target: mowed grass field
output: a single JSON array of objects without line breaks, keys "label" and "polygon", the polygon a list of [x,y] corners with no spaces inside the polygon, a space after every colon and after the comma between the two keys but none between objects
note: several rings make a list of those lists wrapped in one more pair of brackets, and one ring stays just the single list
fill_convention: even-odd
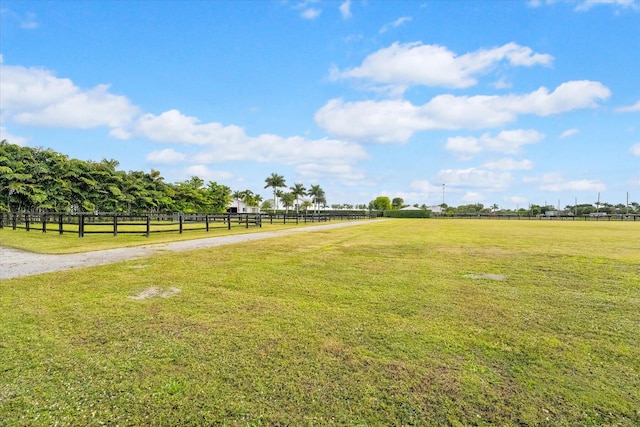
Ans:
[{"label": "mowed grass field", "polygon": [[640,223],[600,222],[456,220],[395,220],[374,221],[354,227],[305,233],[211,249],[165,255],[113,265],[0,281],[0,424],[5,426],[92,425],[364,426],[459,425],[640,426]]}]

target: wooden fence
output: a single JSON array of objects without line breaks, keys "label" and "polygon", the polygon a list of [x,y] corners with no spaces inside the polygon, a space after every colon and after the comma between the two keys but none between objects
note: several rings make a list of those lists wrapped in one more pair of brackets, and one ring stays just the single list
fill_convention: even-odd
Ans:
[{"label": "wooden fence", "polygon": [[578,220],[583,221],[640,221],[640,215],[636,214],[590,215],[582,215],[578,216],[570,215],[555,215],[551,216],[541,215],[528,215],[506,214],[488,214],[463,214],[441,215],[435,215],[432,217],[439,218],[468,219],[489,219],[512,220],[531,220],[574,221]]},{"label": "wooden fence", "polygon": [[43,232],[74,233],[83,238],[87,234],[143,234],[148,236],[152,233],[171,232],[182,233],[186,231],[203,230],[207,231],[216,228],[246,227],[253,226],[262,227],[262,216],[258,214],[156,214],[132,215],[97,213],[84,213],[70,214],[39,212],[21,212],[19,213],[3,213],[0,217],[0,228],[10,227],[14,230],[23,229],[27,231],[38,230]]},{"label": "wooden fence", "polygon": [[129,215],[110,213],[77,213],[73,214],[44,212],[5,212],[0,214],[0,229],[6,227],[14,230],[23,229],[27,231],[37,230],[42,232],[73,233],[83,238],[86,234],[143,234],[147,236],[153,233],[172,232],[182,233],[187,231],[219,229],[230,229],[234,227],[262,227],[263,220],[271,223],[294,223],[323,222],[335,220],[358,220],[373,217],[366,212],[360,213],[294,213],[228,213],[206,214],[197,213],[187,214],[180,213],[160,214]]}]

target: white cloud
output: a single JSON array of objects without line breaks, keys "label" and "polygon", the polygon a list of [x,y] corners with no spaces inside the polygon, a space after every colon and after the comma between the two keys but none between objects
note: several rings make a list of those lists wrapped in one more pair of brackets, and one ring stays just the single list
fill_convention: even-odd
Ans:
[{"label": "white cloud", "polygon": [[510,43],[487,50],[483,49],[459,56],[444,47],[436,45],[425,45],[420,42],[406,43],[396,43],[388,47],[381,49],[365,58],[360,66],[339,72],[332,71],[332,75],[345,79],[366,79],[376,83],[400,85],[415,85],[440,86],[454,88],[465,88],[477,84],[477,77],[487,73],[502,61],[506,61],[513,66],[551,65],[553,59],[551,55],[535,53],[529,48],[514,43]]},{"label": "white cloud", "polygon": [[152,163],[161,164],[166,164],[177,163],[182,161],[187,157],[184,154],[177,152],[172,149],[165,149],[158,151],[153,151],[147,155],[146,160]]},{"label": "white cloud", "polygon": [[445,183],[445,187],[474,188],[481,188],[487,191],[500,191],[506,189],[512,181],[512,175],[508,172],[502,172],[498,173],[486,170],[474,168],[466,169],[450,169],[442,170],[438,172],[434,181]]},{"label": "white cloud", "polygon": [[468,204],[472,204],[483,203],[486,201],[486,197],[482,194],[478,192],[472,191],[467,191],[461,198],[462,201],[467,203]]},{"label": "white cloud", "polygon": [[0,13],[9,17],[12,21],[17,22],[20,28],[29,30],[38,28],[39,24],[38,24],[36,15],[31,12],[26,13],[26,15],[22,16],[7,8],[2,8],[4,9],[0,9]]},{"label": "white cloud", "polygon": [[560,136],[561,139],[566,138],[574,135],[578,133],[579,133],[579,129],[574,128],[564,131]]},{"label": "white cloud", "polygon": [[525,159],[521,160],[517,160],[510,158],[504,158],[497,160],[488,162],[482,165],[485,168],[491,170],[529,170],[533,168],[533,162],[529,160]]},{"label": "white cloud", "polygon": [[631,146],[630,151],[633,155],[638,156],[640,157],[640,143],[637,143]]},{"label": "white cloud", "polygon": [[528,204],[528,199],[524,197],[518,196],[508,196],[503,198],[504,202],[509,202],[516,205],[519,205],[519,207],[524,207]]},{"label": "white cloud", "polygon": [[401,17],[390,23],[386,24],[379,30],[379,34],[381,34],[385,33],[391,29],[396,28],[402,25],[407,22],[409,22],[413,19],[411,17],[405,16],[406,17]]},{"label": "white cloud", "polygon": [[352,16],[351,9],[351,0],[345,0],[339,7],[339,9],[343,18],[343,19],[347,19],[351,17]]},{"label": "white cloud", "polygon": [[184,169],[184,177],[198,176],[198,177],[202,178],[205,182],[210,181],[223,181],[231,179],[234,175],[227,171],[220,171],[211,169],[205,165],[192,165]]},{"label": "white cloud", "polygon": [[15,144],[20,146],[24,146],[28,144],[29,138],[18,136],[12,134],[4,127],[0,126],[0,141],[5,140],[10,143]]},{"label": "white cloud", "polygon": [[575,8],[576,11],[587,11],[595,6],[600,5],[609,5],[624,8],[629,8],[638,9],[638,3],[634,0],[584,0],[578,4]]},{"label": "white cloud", "polygon": [[623,113],[636,112],[640,111],[640,98],[635,104],[628,106],[617,108],[615,111],[619,113]]},{"label": "white cloud", "polygon": [[5,120],[27,125],[50,127],[79,128],[83,129],[101,126],[106,126],[114,128],[126,125],[139,111],[126,97],[109,93],[109,85],[99,85],[91,89],[83,90],[74,85],[69,79],[58,78],[49,71],[40,69],[1,65],[0,100]]},{"label": "white cloud", "polygon": [[598,106],[597,101],[607,99],[610,95],[610,90],[599,82],[585,81],[570,81],[560,85],[552,92],[543,87],[533,92],[522,95],[488,96],[468,96],[439,95],[420,107],[405,100],[394,100],[345,102],[341,99],[332,99],[315,113],[316,124],[331,134],[346,138],[381,143],[404,143],[416,132],[420,131],[444,129],[450,130],[461,129],[476,129],[498,127],[516,120],[519,114],[531,114],[542,116],[562,113],[584,108],[592,108]]},{"label": "white cloud", "polygon": [[303,18],[309,20],[313,20],[319,17],[322,11],[320,9],[312,8],[308,8],[301,12],[300,15]]},{"label": "white cloud", "polygon": [[479,138],[473,137],[452,137],[448,138],[444,148],[450,151],[459,157],[466,160],[483,151],[490,151],[511,154],[516,154],[520,152],[523,145],[536,143],[544,139],[545,135],[535,130],[531,129],[527,130],[517,129],[519,130],[504,131],[500,132],[497,136],[493,137],[488,133],[484,134]]},{"label": "white cloud", "polygon": [[295,167],[296,172],[302,177],[309,180],[317,180],[321,179],[326,180],[334,180],[341,183],[341,184],[350,186],[361,185],[366,178],[366,174],[362,169],[356,168],[348,164],[330,164],[309,163],[305,164],[302,164]]},{"label": "white cloud", "polygon": [[589,10],[598,5],[606,5],[619,8],[627,8],[635,10],[638,10],[640,6],[637,0],[530,0],[527,6],[534,8],[540,7],[544,5],[563,4],[577,4],[574,8],[575,11],[584,12]]},{"label": "white cloud", "polygon": [[21,19],[20,26],[23,29],[34,29],[38,28],[39,25],[36,19],[36,15],[35,14],[30,12],[31,13],[27,13],[25,17]]},{"label": "white cloud", "polygon": [[[297,136],[285,138],[277,135],[265,134],[254,137],[247,135],[243,128],[234,125],[226,126],[216,122],[202,123],[195,117],[186,116],[176,110],[170,110],[159,115],[147,114],[140,117],[131,128],[120,133],[127,138],[134,137],[145,138],[155,142],[202,146],[201,151],[188,160],[194,163],[203,165],[231,161],[244,161],[267,162],[296,166],[300,172],[307,175],[338,176],[348,177],[353,180],[360,179],[362,172],[351,169],[354,164],[369,157],[362,147],[355,143],[326,138],[313,140]],[[169,159],[176,152],[163,150],[154,154],[154,159]]]},{"label": "white cloud", "polygon": [[505,78],[500,78],[500,79],[491,85],[497,89],[508,89],[512,87],[512,83],[507,81]]},{"label": "white cloud", "polygon": [[586,179],[578,180],[569,180],[559,173],[548,173],[537,177],[527,177],[523,179],[523,183],[534,183],[538,184],[536,188],[539,190],[556,192],[565,191],[587,192],[589,191],[596,192],[606,190],[606,185],[598,180],[590,180]]}]

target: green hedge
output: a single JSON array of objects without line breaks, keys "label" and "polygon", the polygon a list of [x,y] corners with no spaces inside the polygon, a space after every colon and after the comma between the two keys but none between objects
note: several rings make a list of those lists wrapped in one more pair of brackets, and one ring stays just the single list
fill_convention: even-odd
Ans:
[{"label": "green hedge", "polygon": [[384,217],[397,218],[429,218],[431,215],[431,211],[427,210],[386,210],[382,213]]}]

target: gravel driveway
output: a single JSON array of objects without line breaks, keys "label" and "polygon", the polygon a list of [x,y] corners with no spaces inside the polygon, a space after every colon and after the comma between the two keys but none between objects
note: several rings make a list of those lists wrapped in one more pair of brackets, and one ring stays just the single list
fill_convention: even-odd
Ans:
[{"label": "gravel driveway", "polygon": [[276,231],[233,235],[134,247],[122,248],[72,254],[53,255],[49,254],[38,254],[4,247],[0,247],[0,279],[6,279],[70,269],[109,264],[123,261],[150,257],[159,252],[175,252],[199,249],[276,237],[296,233],[352,226],[369,223],[365,221],[356,221],[352,222],[345,222]]}]

